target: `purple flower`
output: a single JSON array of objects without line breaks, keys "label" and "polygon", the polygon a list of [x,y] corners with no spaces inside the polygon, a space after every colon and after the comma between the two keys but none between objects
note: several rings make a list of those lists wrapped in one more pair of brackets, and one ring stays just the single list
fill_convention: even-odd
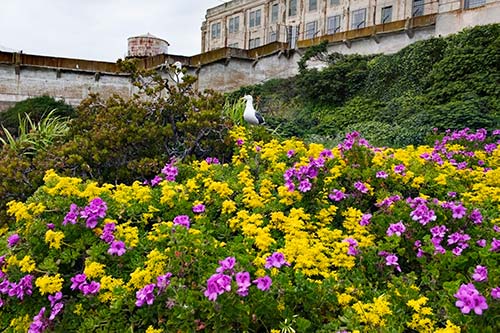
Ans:
[{"label": "purple flower", "polygon": [[466,210],[462,205],[461,203],[456,204],[452,203],[450,204],[450,208],[452,211],[452,217],[456,219],[460,219],[464,217],[466,214]]},{"label": "purple flower", "polygon": [[14,247],[20,240],[20,236],[16,233],[8,237],[8,245],[6,245],[10,248]]},{"label": "purple flower", "polygon": [[272,281],[270,277],[266,275],[266,276],[258,278],[253,281],[253,283],[257,285],[257,288],[263,291],[265,291],[269,290],[272,284]]},{"label": "purple flower", "polygon": [[299,190],[300,191],[304,193],[310,191],[312,187],[312,186],[309,180],[307,179],[301,181],[298,188]]},{"label": "purple flower", "polygon": [[240,138],[236,141],[237,146],[242,146],[244,144],[244,140]]},{"label": "purple flower", "polygon": [[115,229],[115,223],[108,223],[104,226],[103,230],[102,235],[101,233],[100,239],[104,241],[109,244],[113,242],[115,238],[113,233]]},{"label": "purple flower", "polygon": [[220,164],[219,160],[215,157],[208,157],[204,160],[208,163],[206,164]]},{"label": "purple flower", "polygon": [[62,299],[62,293],[60,292],[55,293],[57,294],[52,295],[48,295],[48,300],[50,301],[51,307],[53,307],[55,303]]},{"label": "purple flower", "polygon": [[148,284],[143,288],[136,292],[136,301],[135,303],[137,307],[142,307],[146,302],[148,305],[152,305],[154,301],[155,297],[153,292],[155,287],[155,284]]},{"label": "purple flower", "polygon": [[376,178],[382,178],[384,179],[388,177],[388,174],[384,171],[378,171],[376,174]]},{"label": "purple flower", "polygon": [[369,225],[371,221],[370,222],[372,215],[373,214],[363,214],[361,219],[359,223],[359,225],[364,226],[365,226]]},{"label": "purple flower", "polygon": [[227,275],[217,273],[212,275],[207,281],[207,288],[203,294],[211,301],[215,301],[219,295],[223,294],[223,293],[231,290],[231,277]]},{"label": "purple flower", "polygon": [[52,223],[47,223],[46,226],[49,230],[53,230],[55,229],[55,225]]},{"label": "purple flower", "polygon": [[283,266],[290,266],[290,265],[285,259],[285,257],[283,253],[279,252],[274,252],[274,253],[266,258],[266,261],[265,268],[268,269],[273,267],[280,268]]},{"label": "purple flower", "polygon": [[355,239],[351,238],[347,238],[343,240],[349,244],[349,247],[347,253],[349,255],[356,256],[359,252],[357,249],[358,243]]},{"label": "purple flower", "polygon": [[178,168],[173,165],[175,161],[173,161],[168,164],[167,163],[161,171],[165,176],[165,179],[169,181],[175,181],[178,174]]},{"label": "purple flower", "polygon": [[85,283],[86,279],[86,275],[84,274],[77,274],[77,275],[71,278],[72,285],[70,287],[72,290],[79,289],[82,284]]},{"label": "purple flower", "polygon": [[170,283],[170,278],[172,277],[172,273],[168,272],[165,274],[157,277],[157,282],[156,286],[158,287],[159,291],[159,293],[164,291],[166,288]]},{"label": "purple flower", "polygon": [[60,302],[52,306],[51,311],[49,318],[50,321],[54,320],[55,318],[61,311],[64,306],[64,303]]},{"label": "purple flower", "polygon": [[406,168],[404,164],[399,164],[394,166],[394,172],[398,174],[400,174],[404,176],[405,175],[404,171]]},{"label": "purple flower", "polygon": [[398,257],[394,254],[388,254],[385,259],[386,259],[386,266],[395,266],[396,270],[398,270],[400,273],[401,271],[398,261]]},{"label": "purple flower", "polygon": [[433,210],[430,210],[425,203],[418,204],[410,214],[410,216],[414,221],[418,221],[420,224],[425,225],[431,221],[435,221],[437,217],[436,216]]},{"label": "purple flower", "polygon": [[454,297],[458,299],[454,304],[460,309],[463,314],[469,314],[472,309],[477,315],[481,315],[488,307],[485,297],[481,295],[472,283],[468,284],[462,284],[458,290]]},{"label": "purple flower", "polygon": [[400,237],[406,230],[406,228],[402,221],[398,221],[400,222],[394,224],[390,224],[390,225],[386,232],[387,235],[390,236],[396,235]]},{"label": "purple flower", "polygon": [[494,252],[498,252],[500,249],[500,240],[498,240],[495,238],[493,238],[491,243],[491,247],[489,251]]},{"label": "purple flower", "polygon": [[99,218],[105,218],[107,209],[107,204],[100,198],[96,196],[80,213],[80,217],[86,219],[86,224],[87,228],[93,229],[97,226]]},{"label": "purple flower", "polygon": [[195,213],[201,213],[205,212],[205,207],[206,209],[205,205],[201,204],[200,204],[193,206],[192,211]]},{"label": "purple flower", "polygon": [[487,275],[488,275],[487,267],[479,265],[477,265],[472,276],[472,279],[473,277],[474,281],[481,282],[486,281],[488,277]]},{"label": "purple flower", "polygon": [[364,194],[368,193],[368,189],[364,183],[360,181],[358,181],[354,183],[354,187],[360,192]]},{"label": "purple flower", "polygon": [[346,198],[346,195],[342,191],[335,189],[329,194],[329,198],[332,200],[337,202],[342,200]]},{"label": "purple flower", "polygon": [[160,176],[156,175],[150,182],[151,186],[154,187],[160,183],[163,179]]},{"label": "purple flower", "polygon": [[457,194],[456,192],[451,191],[447,193],[448,196],[452,198],[455,198]]},{"label": "purple flower", "polygon": [[476,244],[481,247],[485,247],[487,243],[485,239],[481,239],[477,241]]},{"label": "purple flower", "polygon": [[431,228],[430,230],[433,237],[434,238],[439,238],[440,240],[439,242],[443,239],[448,229],[445,225],[439,225],[441,226],[436,226]]},{"label": "purple flower", "polygon": [[44,331],[47,327],[47,324],[45,319],[44,316],[46,309],[45,307],[42,307],[38,314],[33,318],[33,322],[30,325],[29,330],[28,328],[28,333],[40,333]]},{"label": "purple flower", "polygon": [[126,251],[125,244],[123,241],[113,241],[110,246],[107,252],[112,255],[122,256]]},{"label": "purple flower", "polygon": [[483,223],[483,216],[479,210],[480,209],[474,208],[476,209],[473,209],[469,216],[469,217],[472,221],[475,224],[479,224]]},{"label": "purple flower", "polygon": [[491,293],[491,297],[494,299],[500,299],[500,287],[494,287],[496,288],[492,288]]},{"label": "purple flower", "polygon": [[190,221],[189,216],[185,215],[179,215],[174,218],[173,223],[174,225],[178,225],[183,226],[187,229],[191,228],[190,227]]},{"label": "purple flower", "polygon": [[72,203],[70,206],[70,210],[66,215],[62,223],[62,225],[66,225],[67,223],[76,224],[77,222],[78,217],[80,213],[80,209],[79,208],[76,204]]},{"label": "purple flower", "polygon": [[227,270],[231,272],[232,274],[232,271],[236,262],[236,261],[235,257],[228,257],[223,260],[218,261],[220,266],[216,269],[217,274],[218,273],[223,273]]},{"label": "purple flower", "polygon": [[287,157],[290,158],[293,156],[294,156],[295,152],[294,150],[289,150],[287,153]]},{"label": "purple flower", "polygon": [[235,279],[238,287],[237,294],[244,297],[248,295],[248,290],[251,285],[249,272],[244,271],[246,272],[238,272],[236,275]]},{"label": "purple flower", "polygon": [[98,293],[100,289],[100,283],[95,281],[92,281],[89,283],[84,282],[84,283],[80,285],[79,289],[81,290],[84,295],[87,295],[92,294],[93,295]]}]

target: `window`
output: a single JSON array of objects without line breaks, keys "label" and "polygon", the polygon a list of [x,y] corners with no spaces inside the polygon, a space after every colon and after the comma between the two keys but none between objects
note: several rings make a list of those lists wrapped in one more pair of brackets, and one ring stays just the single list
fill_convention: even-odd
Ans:
[{"label": "window", "polygon": [[336,16],[328,17],[327,26],[327,32],[328,34],[332,34],[336,33],[340,31],[341,20],[341,16],[339,15],[334,15]]},{"label": "window", "polygon": [[383,7],[381,13],[381,21],[382,23],[386,23],[392,21],[392,6],[386,6],[388,7]]},{"label": "window", "polygon": [[269,41],[268,41],[269,43],[276,42],[277,40],[277,33],[275,31],[271,31],[269,34]]},{"label": "window", "polygon": [[306,24],[305,39],[309,39],[314,38],[317,32],[317,21],[313,21]]},{"label": "window", "polygon": [[414,0],[413,3],[413,7],[412,16],[420,16],[424,15],[424,0]]},{"label": "window", "polygon": [[221,24],[220,22],[218,23],[213,23],[211,26],[211,37],[212,39],[216,39],[220,38],[221,32]]},{"label": "window", "polygon": [[249,26],[250,28],[260,26],[261,22],[261,9],[257,9],[259,10],[251,11],[249,14]]},{"label": "window", "polygon": [[313,11],[317,10],[317,0],[309,0],[309,11]]},{"label": "window", "polygon": [[366,7],[362,9],[356,10],[352,12],[351,30],[352,29],[357,29],[364,28],[366,25]]},{"label": "window", "polygon": [[250,49],[255,48],[260,46],[260,39],[258,36],[257,38],[251,39],[249,41],[249,47]]},{"label": "window", "polygon": [[340,0],[330,0],[330,5],[332,6],[336,6],[340,5]]},{"label": "window", "polygon": [[297,0],[289,0],[289,7],[288,16],[293,16],[297,15]]},{"label": "window", "polygon": [[275,3],[277,4],[273,4],[271,10],[271,23],[274,23],[278,21],[279,13],[279,4]]},{"label": "window", "polygon": [[239,48],[239,44],[236,42],[237,43],[232,43],[227,46],[230,48]]},{"label": "window", "polygon": [[475,8],[481,6],[485,4],[485,0],[465,0],[464,6],[466,9]]},{"label": "window", "polygon": [[237,16],[229,19],[229,33],[235,33],[239,31],[239,16]]}]

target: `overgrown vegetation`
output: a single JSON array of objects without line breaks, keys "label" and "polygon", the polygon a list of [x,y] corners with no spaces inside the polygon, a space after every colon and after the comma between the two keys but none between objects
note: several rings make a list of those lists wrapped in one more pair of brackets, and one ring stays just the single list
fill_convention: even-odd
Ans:
[{"label": "overgrown vegetation", "polygon": [[[266,113],[266,119],[270,127],[278,128],[284,137],[295,136],[332,143],[339,142],[346,132],[358,130],[376,145],[399,146],[424,143],[434,127],[439,129],[482,128],[492,129],[499,126],[500,69],[500,24],[476,27],[445,38],[435,38],[417,42],[392,55],[369,56],[326,54],[326,45],[322,44],[306,52],[301,62],[300,74],[292,78],[281,80],[272,80],[261,85],[244,87],[231,94],[228,98],[233,99],[249,93],[258,98],[260,110]],[[328,63],[328,67],[321,70],[307,67],[307,61],[316,57]]]},{"label": "overgrown vegetation", "polygon": [[[97,95],[92,95],[79,105],[65,135],[52,136],[49,143],[47,135],[39,135],[43,132],[32,128],[42,124],[46,133],[49,124],[57,125],[47,120],[37,121],[39,108],[27,113],[26,120],[30,125],[21,124],[21,131],[6,129],[11,137],[4,140],[0,162],[0,222],[6,223],[5,204],[12,199],[25,199],[41,184],[43,175],[47,169],[53,169],[62,174],[94,179],[100,182],[129,184],[136,180],[149,180],[169,159],[185,160],[215,156],[222,162],[230,158],[231,150],[226,133],[232,122],[221,115],[225,99],[221,94],[211,91],[201,93],[192,89],[195,78],[185,75],[182,83],[177,84],[167,78],[176,75],[171,68],[166,76],[154,71],[139,70],[133,61],[125,61],[120,64],[130,73],[139,92],[128,101],[117,96],[104,100]],[[26,102],[19,107],[14,107],[9,113],[25,111]],[[50,113],[53,120],[59,120],[56,111]]]}]

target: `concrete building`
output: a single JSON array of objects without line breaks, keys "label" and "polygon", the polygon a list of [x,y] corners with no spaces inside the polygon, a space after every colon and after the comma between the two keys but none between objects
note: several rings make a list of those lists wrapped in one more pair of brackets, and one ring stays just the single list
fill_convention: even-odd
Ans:
[{"label": "concrete building", "polygon": [[[458,32],[467,27],[500,22],[500,0],[427,0],[423,1],[357,0],[295,0],[235,0],[207,11],[207,19],[203,24],[203,53],[189,57],[168,54],[166,41],[147,35],[144,43],[129,46],[130,55],[138,56],[140,67],[165,71],[165,65],[180,61],[189,74],[197,77],[196,88],[200,90],[211,89],[222,91],[230,91],[245,85],[257,84],[273,78],[285,78],[298,74],[298,63],[307,48],[327,41],[328,51],[346,54],[359,54],[394,53],[414,42],[436,36],[444,36]],[[116,93],[126,98],[132,96],[135,91],[129,76],[121,72],[116,63],[43,56],[0,50],[0,111],[18,101],[44,94],[63,99],[72,104],[77,104],[91,93],[99,93],[105,97]],[[307,63],[311,66],[321,67],[322,63]],[[214,36],[220,36],[212,40],[212,27],[215,23]]]},{"label": "concrete building", "polygon": [[245,49],[250,49],[275,42],[289,43],[292,48],[297,47],[297,42],[323,36],[361,29],[378,25],[383,25],[416,17],[448,12],[460,9],[472,9],[482,7],[496,0],[360,0],[234,0],[207,10],[206,20],[202,25],[202,52],[227,47]]}]

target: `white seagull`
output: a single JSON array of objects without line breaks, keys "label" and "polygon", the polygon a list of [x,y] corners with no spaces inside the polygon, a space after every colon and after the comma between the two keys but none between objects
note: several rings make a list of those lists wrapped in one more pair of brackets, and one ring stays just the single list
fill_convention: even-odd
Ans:
[{"label": "white seagull", "polygon": [[261,114],[260,114],[254,109],[253,104],[253,97],[250,95],[246,95],[242,98],[246,101],[246,106],[243,114],[244,120],[251,124],[256,125],[260,125],[265,123],[264,119]]},{"label": "white seagull", "polygon": [[176,77],[175,80],[177,83],[178,84],[183,83],[183,78],[184,74],[182,71],[182,63],[178,61],[177,61],[172,65],[174,65],[176,69],[175,68],[175,73]]}]

